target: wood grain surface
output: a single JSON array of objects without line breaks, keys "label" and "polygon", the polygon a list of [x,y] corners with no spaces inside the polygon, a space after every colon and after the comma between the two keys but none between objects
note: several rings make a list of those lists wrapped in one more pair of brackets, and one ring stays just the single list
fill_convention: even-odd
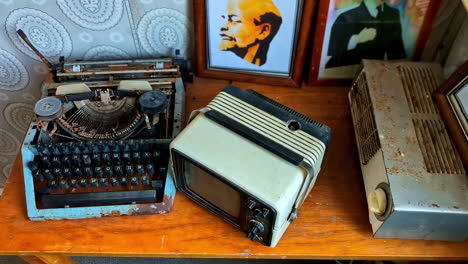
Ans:
[{"label": "wood grain surface", "polygon": [[[313,259],[393,259],[454,260],[468,259],[468,240],[464,243],[391,239],[374,239],[368,219],[365,196],[347,99],[347,87],[314,87],[303,85],[303,89],[295,89],[234,82],[240,88],[252,88],[279,102],[330,126],[332,130],[332,140],[316,185],[302,207],[298,218],[291,224],[276,248],[269,248],[245,238],[244,234],[199,206],[180,193],[176,195],[173,211],[167,214],[157,215],[35,222],[29,221],[26,215],[21,161],[18,157],[0,202],[0,254],[31,255],[56,253],[66,255],[132,256],[231,258],[290,258]],[[195,83],[187,86],[187,112],[206,105],[228,82],[219,80],[195,79]]]}]

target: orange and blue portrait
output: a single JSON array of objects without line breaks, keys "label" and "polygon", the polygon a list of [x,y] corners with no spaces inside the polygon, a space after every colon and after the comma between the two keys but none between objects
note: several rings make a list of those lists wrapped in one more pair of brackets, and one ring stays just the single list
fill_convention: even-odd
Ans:
[{"label": "orange and blue portrait", "polygon": [[296,34],[295,30],[301,1],[297,0],[288,1],[280,0],[207,0],[207,29],[208,55],[209,66],[213,68],[260,72],[269,72],[287,75],[290,70],[295,43]]}]

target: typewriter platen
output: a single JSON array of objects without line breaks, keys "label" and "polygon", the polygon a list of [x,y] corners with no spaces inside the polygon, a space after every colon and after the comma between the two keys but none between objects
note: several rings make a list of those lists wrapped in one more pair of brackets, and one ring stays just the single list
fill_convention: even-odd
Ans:
[{"label": "typewriter platen", "polygon": [[185,97],[182,77],[190,76],[187,62],[170,58],[154,59],[62,62],[52,67],[53,77],[57,83],[47,84],[42,87],[43,97],[36,104],[34,109],[36,117],[31,124],[22,146],[23,166],[28,213],[30,220],[67,219],[122,215],[156,214],[170,212],[175,194],[175,189],[169,169],[169,142],[180,130],[183,122],[184,102]]}]

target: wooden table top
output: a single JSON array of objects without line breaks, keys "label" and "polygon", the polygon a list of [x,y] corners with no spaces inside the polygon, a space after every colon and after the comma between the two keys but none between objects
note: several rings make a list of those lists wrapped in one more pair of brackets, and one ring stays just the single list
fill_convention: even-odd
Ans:
[{"label": "wooden table top", "polygon": [[[233,84],[243,88],[253,88],[259,92],[331,127],[332,131],[331,144],[315,186],[302,207],[298,218],[290,226],[276,248],[270,248],[246,239],[244,234],[199,206],[180,193],[176,195],[172,213],[160,215],[113,217],[92,219],[34,222],[27,219],[20,155],[16,162],[0,202],[0,254],[20,254],[55,253],[70,255],[145,256],[171,257],[286,258],[317,259],[398,259],[456,260],[468,259],[468,240],[462,243],[433,241],[389,239],[374,239],[368,219],[365,195],[347,98],[347,87],[313,87],[305,86],[301,89],[276,87],[234,82]],[[206,105],[228,82],[216,80],[196,79],[193,84],[187,84],[187,112]]]}]

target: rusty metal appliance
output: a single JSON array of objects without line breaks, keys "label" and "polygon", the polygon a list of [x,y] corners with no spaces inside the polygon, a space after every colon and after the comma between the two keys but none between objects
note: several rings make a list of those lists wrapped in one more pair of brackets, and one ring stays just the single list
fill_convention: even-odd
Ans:
[{"label": "rusty metal appliance", "polygon": [[462,241],[468,237],[468,179],[466,171],[433,101],[431,95],[443,81],[441,66],[435,64],[403,62],[391,62],[363,60],[363,68],[354,81],[349,94],[352,116],[369,208],[369,217],[375,237],[382,238],[393,238]]}]

